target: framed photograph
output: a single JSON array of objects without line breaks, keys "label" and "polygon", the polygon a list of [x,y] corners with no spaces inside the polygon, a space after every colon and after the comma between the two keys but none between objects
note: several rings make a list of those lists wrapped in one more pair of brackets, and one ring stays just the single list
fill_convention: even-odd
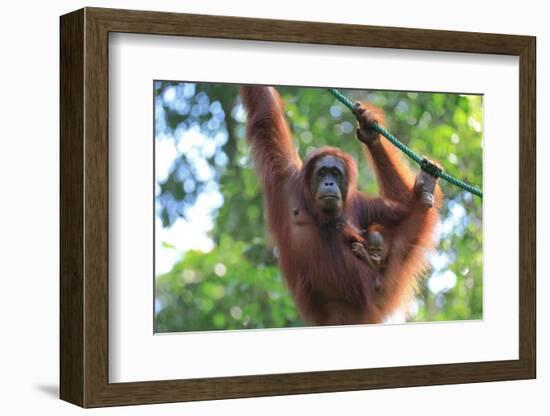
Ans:
[{"label": "framed photograph", "polygon": [[523,379],[536,378],[535,287],[536,201],[535,170],[535,37],[91,8],[61,16],[61,141],[60,398],[83,407],[92,407]]}]

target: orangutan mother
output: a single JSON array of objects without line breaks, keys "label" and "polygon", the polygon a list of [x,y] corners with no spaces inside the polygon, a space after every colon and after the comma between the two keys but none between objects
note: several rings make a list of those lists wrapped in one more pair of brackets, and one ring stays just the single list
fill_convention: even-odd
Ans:
[{"label": "orangutan mother", "polygon": [[[375,115],[358,104],[353,109],[358,121],[357,138],[364,144],[375,170],[381,196],[369,197],[357,190],[357,166],[349,155],[337,148],[327,147],[314,150],[302,163],[294,147],[278,93],[272,87],[256,86],[242,86],[241,97],[248,113],[247,133],[256,169],[263,187],[266,213],[270,230],[278,247],[280,267],[299,311],[305,320],[314,324],[329,325],[371,323],[381,322],[411,297],[426,264],[426,251],[432,247],[434,228],[437,222],[440,194],[435,178],[422,171],[413,182],[403,161],[394,149],[371,128],[372,123],[378,121]],[[367,229],[372,223],[384,227],[388,256],[383,270],[377,270],[354,253],[350,246],[350,240],[361,238],[354,230]]]}]

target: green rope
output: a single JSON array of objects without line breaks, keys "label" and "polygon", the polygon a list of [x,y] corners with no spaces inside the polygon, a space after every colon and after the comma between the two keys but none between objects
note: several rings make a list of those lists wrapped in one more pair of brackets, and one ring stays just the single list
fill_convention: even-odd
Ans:
[{"label": "green rope", "polygon": [[[395,146],[420,166],[421,168],[434,176],[440,177],[448,182],[482,198],[482,190],[474,186],[468,184],[454,177],[440,169],[434,169],[432,164],[429,163],[428,159],[419,155],[386,130],[377,124],[375,123],[371,125],[373,129],[385,137]],[[346,97],[336,89],[328,89],[329,92],[344,105],[351,110],[353,109],[353,103]]]}]

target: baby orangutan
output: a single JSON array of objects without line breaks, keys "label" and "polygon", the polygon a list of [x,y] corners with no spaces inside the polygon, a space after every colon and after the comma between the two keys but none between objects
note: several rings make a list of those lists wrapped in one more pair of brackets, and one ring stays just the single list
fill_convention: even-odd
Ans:
[{"label": "baby orangutan", "polygon": [[372,224],[365,230],[359,230],[350,223],[346,223],[341,225],[344,238],[351,243],[351,248],[356,257],[366,262],[376,273],[374,280],[374,286],[376,290],[380,287],[382,271],[384,270],[388,253],[388,244],[384,237],[384,230],[382,226],[378,224]]},{"label": "baby orangutan", "polygon": [[377,224],[373,224],[364,231],[365,242],[358,249],[358,243],[352,243],[352,251],[359,257],[370,263],[372,267],[378,270],[384,269],[388,253],[388,245],[387,245],[383,235],[383,227]]}]

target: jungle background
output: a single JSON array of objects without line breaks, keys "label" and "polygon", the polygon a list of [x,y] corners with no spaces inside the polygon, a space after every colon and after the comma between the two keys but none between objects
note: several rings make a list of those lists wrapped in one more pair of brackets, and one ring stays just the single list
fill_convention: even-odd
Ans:
[{"label": "jungle background", "polygon": [[[270,328],[304,326],[294,306],[279,270],[273,244],[265,230],[262,193],[255,174],[245,136],[246,115],[238,95],[238,85],[154,81],[155,147],[155,332]],[[437,231],[437,250],[429,256],[431,266],[413,302],[390,318],[388,322],[419,322],[482,319],[482,200],[446,182],[439,181],[445,198]],[[341,90],[349,99],[372,103],[386,111],[386,128],[415,151],[441,163],[447,172],[471,184],[482,187],[482,95],[355,90]],[[324,88],[277,87],[285,103],[285,113],[301,158],[313,149],[325,145],[338,146],[355,157],[359,167],[359,188],[370,194],[377,194],[376,183],[359,142],[355,138],[355,121],[353,115]],[[419,166],[411,165],[415,173]]]}]

